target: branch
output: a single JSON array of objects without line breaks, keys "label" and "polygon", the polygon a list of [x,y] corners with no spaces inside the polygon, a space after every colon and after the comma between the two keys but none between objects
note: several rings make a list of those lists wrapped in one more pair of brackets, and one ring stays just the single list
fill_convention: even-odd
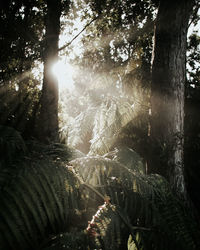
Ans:
[{"label": "branch", "polygon": [[79,37],[80,34],[89,26],[96,20],[100,17],[98,16],[96,17],[90,21],[90,22],[86,24],[82,30],[76,35],[72,38],[72,40],[57,50],[60,51],[64,49],[70,45],[71,45],[74,40],[78,37]]}]

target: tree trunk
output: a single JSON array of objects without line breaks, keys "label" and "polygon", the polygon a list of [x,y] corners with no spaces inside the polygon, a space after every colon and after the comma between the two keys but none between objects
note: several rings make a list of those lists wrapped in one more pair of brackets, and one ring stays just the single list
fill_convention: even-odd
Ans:
[{"label": "tree trunk", "polygon": [[152,70],[151,103],[150,137],[152,145],[148,169],[149,173],[157,173],[162,175],[168,180],[175,191],[185,196],[184,166],[183,161],[183,152],[184,116],[184,93],[186,58],[186,46],[187,30],[189,18],[194,2],[193,0],[188,0],[166,1],[160,1],[155,27],[154,44]]},{"label": "tree trunk", "polygon": [[47,6],[46,29],[45,41],[44,60],[44,71],[43,86],[41,100],[40,123],[39,121],[40,129],[40,139],[45,142],[54,141],[58,141],[58,83],[56,78],[52,72],[52,66],[58,59],[58,45],[60,29],[61,4],[61,0],[47,0]]}]

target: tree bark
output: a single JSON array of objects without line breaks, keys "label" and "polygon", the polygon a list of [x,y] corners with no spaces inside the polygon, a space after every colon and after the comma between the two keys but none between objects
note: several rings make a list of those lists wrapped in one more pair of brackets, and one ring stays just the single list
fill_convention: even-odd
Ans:
[{"label": "tree bark", "polygon": [[52,141],[58,141],[58,83],[56,78],[53,74],[52,70],[52,66],[58,59],[58,45],[60,29],[61,4],[61,0],[47,0],[47,5],[46,28],[45,42],[44,57],[44,72],[42,93],[41,100],[40,123],[39,121],[40,127],[40,139],[45,142]]},{"label": "tree bark", "polygon": [[150,135],[151,147],[150,151],[151,151],[148,167],[148,172],[161,174],[163,176],[168,180],[174,190],[185,197],[186,192],[185,188],[183,156],[183,151],[184,119],[184,92],[186,60],[186,47],[187,29],[190,15],[194,2],[193,0],[186,0],[168,1],[162,0],[159,5],[157,17],[155,25],[154,44],[152,67],[151,103]]}]

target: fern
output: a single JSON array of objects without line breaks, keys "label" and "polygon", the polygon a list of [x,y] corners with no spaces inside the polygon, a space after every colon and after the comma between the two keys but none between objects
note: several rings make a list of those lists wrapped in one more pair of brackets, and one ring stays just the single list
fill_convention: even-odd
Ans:
[{"label": "fern", "polygon": [[97,113],[95,117],[93,132],[93,137],[91,141],[91,146],[89,154],[93,155],[98,154],[102,155],[110,151],[110,149],[117,137],[119,132],[126,124],[132,120],[137,113],[136,109],[124,98],[120,98],[108,96],[101,105],[101,106]]},{"label": "fern", "polygon": [[[125,212],[129,214],[133,213],[133,217],[136,221],[140,217],[146,220],[150,217],[151,219],[151,214],[147,203],[145,199],[147,197],[149,200],[153,195],[153,189],[146,181],[145,176],[139,174],[134,170],[134,166],[132,166],[132,170],[129,169],[124,165],[114,160],[98,156],[94,157],[90,157],[80,158],[75,160],[71,162],[82,179],[83,181],[92,186],[96,189],[104,196],[109,196],[112,203],[117,205],[123,208]],[[88,191],[90,193],[89,196],[93,200],[94,204],[99,200],[97,195]],[[135,166],[136,169],[139,166]]]},{"label": "fern", "polygon": [[86,230],[91,240],[90,245],[92,249],[104,249],[108,250],[115,249],[124,249],[124,247],[122,243],[122,229],[121,225],[122,221],[121,219],[116,212],[116,207],[112,205],[108,204],[105,203],[104,205],[100,206],[98,210],[89,223],[89,224]]},{"label": "fern", "polygon": [[114,150],[104,155],[104,157],[117,161],[124,165],[130,169],[131,169],[138,172],[138,173],[142,173],[144,174],[146,170],[145,169],[144,163],[142,158],[132,149],[127,147],[116,147]]},{"label": "fern", "polygon": [[123,147],[124,145],[135,150],[146,160],[149,149],[150,144],[149,143],[148,130],[149,130],[148,126],[149,120],[148,122],[149,117],[146,111],[147,110],[140,110],[136,116],[120,130],[112,145],[111,150],[116,147]]},{"label": "fern", "polygon": [[111,147],[116,140],[118,134],[122,128],[136,116],[137,112],[137,107],[132,104],[127,98],[107,95],[103,98],[101,98],[101,102],[96,106],[89,106],[85,111],[81,113],[74,119],[73,124],[69,129],[67,142],[69,146],[80,150],[85,153],[90,152],[91,155],[98,154],[102,155],[110,151]]},{"label": "fern", "polygon": [[[72,126],[72,130],[69,131],[68,141],[68,145],[71,147],[78,149],[85,153],[87,153],[89,150],[90,143],[88,142],[90,141],[91,137],[91,132],[93,128],[94,119],[97,109],[95,108],[90,108],[90,107],[84,112],[83,112],[76,117]],[[88,144],[89,143],[89,146],[85,146]]]},{"label": "fern", "polygon": [[[123,249],[166,250],[170,249],[177,250],[199,249],[199,231],[194,221],[182,204],[173,194],[165,179],[157,175],[145,175],[142,160],[134,151],[126,148],[117,149],[103,156],[85,156],[71,161],[73,168],[65,166],[71,151],[63,145],[55,144],[45,146],[38,143],[32,144],[27,146],[33,152],[4,169],[0,173],[0,215],[1,219],[0,226],[0,244],[2,249],[14,250],[33,249],[117,249]],[[95,214],[89,224],[85,234],[82,230],[85,222],[91,214]],[[100,205],[105,200],[104,206]]]},{"label": "fern", "polygon": [[1,201],[0,208],[0,214],[1,218],[0,227],[0,244],[2,249],[21,249],[36,249],[41,241],[50,234],[55,234],[63,231],[67,231],[73,223],[74,218],[76,218],[76,212],[79,207],[80,202],[79,187],[79,183],[73,173],[57,162],[55,162],[48,158],[46,159],[39,160],[32,162],[24,159],[24,162],[21,161],[18,165],[12,167],[3,172],[0,185],[0,197]]},{"label": "fern", "polygon": [[[113,216],[107,211],[100,215],[106,220],[108,230],[105,232],[104,222],[100,223],[93,233],[101,236],[97,243],[97,249],[112,249],[114,242],[120,239],[127,240],[129,233],[133,236],[136,249],[193,249],[197,249],[199,233],[198,229],[194,222],[192,217],[184,210],[184,206],[180,202],[173,194],[169,187],[168,183],[161,177],[157,175],[148,176],[135,171],[120,163],[114,160],[98,156],[94,157],[90,157],[80,158],[70,162],[74,165],[75,169],[84,182],[90,185],[104,197],[109,197],[110,202],[115,205],[117,215]],[[91,200],[89,205],[98,206],[100,202],[97,192],[92,192],[92,187],[86,191]],[[118,217],[123,218],[123,222],[129,227],[125,237],[120,236],[125,230],[120,228],[123,223],[117,223]],[[107,238],[111,239],[112,237],[116,237],[107,247]],[[114,236],[110,235],[113,230],[118,233]],[[119,246],[115,246],[115,249],[120,249]],[[106,234],[106,238],[102,237]],[[126,243],[122,242],[123,246]]]}]

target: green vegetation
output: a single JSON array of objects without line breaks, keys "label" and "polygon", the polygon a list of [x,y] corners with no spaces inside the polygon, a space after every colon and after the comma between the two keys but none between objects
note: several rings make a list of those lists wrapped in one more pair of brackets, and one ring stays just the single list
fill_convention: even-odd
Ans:
[{"label": "green vegetation", "polygon": [[[129,0],[78,0],[74,1],[58,0],[2,0],[0,6],[0,178],[0,250],[59,250],[64,249],[79,250],[126,250],[200,250],[199,198],[200,130],[199,112],[200,104],[199,80],[200,40],[198,31],[186,36],[188,25],[196,25],[199,21],[199,2],[194,0],[171,1]],[[59,89],[58,80],[52,72],[52,65],[59,57],[68,61],[74,68],[73,89]],[[64,32],[69,38],[64,45],[59,45],[59,38]],[[81,26],[80,30],[76,28],[78,22]],[[36,65],[40,65],[40,74]],[[41,69],[43,63],[44,73]]]},{"label": "green vegetation", "polygon": [[[185,209],[183,204],[173,193],[165,179],[158,175],[145,175],[142,160],[134,151],[125,148],[114,151],[104,156],[87,156],[74,159],[74,152],[61,144],[43,145],[34,141],[29,141],[26,146],[26,153],[22,154],[20,158],[12,153],[25,145],[23,140],[19,141],[19,135],[16,131],[11,138],[5,137],[8,145],[14,145],[8,149],[13,160],[1,170],[0,180],[1,200],[0,210],[2,219],[1,224],[1,246],[6,249],[125,249],[127,244],[130,249],[197,249],[199,236],[198,226],[194,221],[193,216]],[[5,128],[4,135],[11,129]],[[1,145],[5,144],[1,139]]]}]

